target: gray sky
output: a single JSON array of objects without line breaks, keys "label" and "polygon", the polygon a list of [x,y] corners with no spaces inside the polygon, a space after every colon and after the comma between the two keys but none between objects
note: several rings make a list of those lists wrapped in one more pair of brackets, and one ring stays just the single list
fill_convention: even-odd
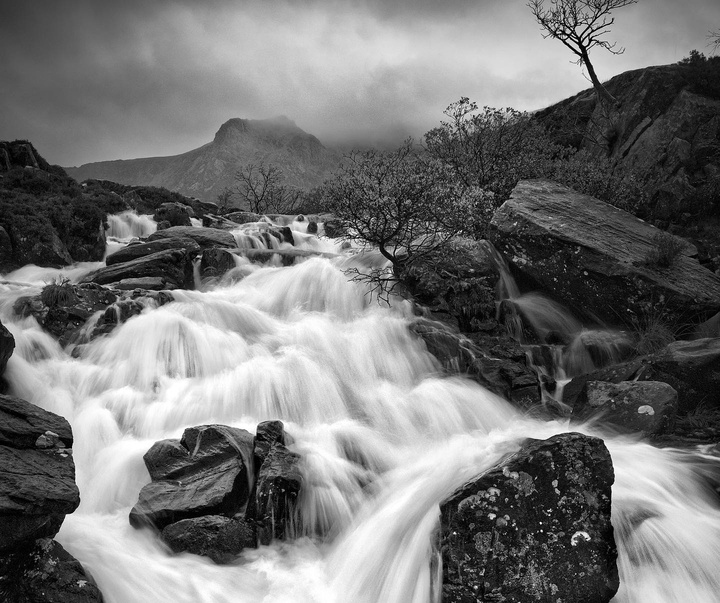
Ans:
[{"label": "gray sky", "polygon": [[[557,40],[544,39],[524,0],[55,0],[9,2],[0,15],[0,140],[28,138],[49,162],[69,166],[100,160],[177,154],[209,142],[221,124],[232,117],[261,118],[284,114],[329,146],[349,141],[371,143],[412,135],[419,136],[442,120],[445,106],[465,95],[482,105],[530,110],[544,107],[591,86],[567,49]],[[611,37],[627,50],[619,57],[597,48],[590,54],[601,80],[634,68],[679,61],[693,49],[708,53],[706,34],[720,27],[720,0],[640,0],[639,4],[618,10]]]}]

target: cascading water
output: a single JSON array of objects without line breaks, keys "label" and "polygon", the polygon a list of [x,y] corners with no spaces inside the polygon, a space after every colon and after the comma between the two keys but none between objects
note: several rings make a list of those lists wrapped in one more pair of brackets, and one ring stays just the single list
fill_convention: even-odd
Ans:
[{"label": "cascading water", "polygon": [[[88,343],[79,359],[70,357],[31,320],[12,316],[12,299],[41,285],[30,272],[8,275],[0,288],[0,317],[16,338],[17,347],[5,373],[12,393],[68,418],[75,433],[74,454],[82,504],[66,521],[56,538],[91,572],[108,603],[369,602],[429,602],[439,600],[438,561],[431,545],[440,501],[460,485],[518,447],[524,437],[546,438],[569,429],[567,422],[533,420],[471,381],[442,375],[438,365],[408,328],[410,309],[401,302],[391,309],[374,303],[360,284],[349,281],[339,266],[347,259],[299,258],[293,266],[253,268],[242,278],[206,291],[175,291],[175,302],[143,311],[107,336]],[[305,537],[245,552],[237,561],[224,567],[190,554],[172,555],[152,532],[130,527],[127,515],[149,477],[141,457],[155,440],[180,436],[187,426],[218,422],[254,431],[258,421],[281,418],[303,460],[304,484],[300,504]],[[705,487],[702,466],[715,462],[709,455],[662,450],[625,438],[605,437],[614,462],[613,517],[618,542],[621,587],[615,601],[625,603],[714,602],[720,594],[720,512],[715,494]]]}]

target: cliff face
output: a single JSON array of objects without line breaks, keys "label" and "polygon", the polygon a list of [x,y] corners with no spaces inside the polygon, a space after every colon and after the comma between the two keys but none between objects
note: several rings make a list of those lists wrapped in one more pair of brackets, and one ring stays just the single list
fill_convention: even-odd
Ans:
[{"label": "cliff face", "polygon": [[594,90],[590,89],[539,112],[536,117],[547,125],[560,142],[583,148],[596,155],[609,157],[616,170],[634,170],[646,183],[651,194],[653,214],[659,218],[668,217],[701,187],[720,179],[720,87],[714,80],[720,81],[720,59],[703,59],[674,65],[650,67],[624,73],[608,81],[605,85],[618,101],[618,106],[604,111],[597,101]]},{"label": "cliff face", "polygon": [[323,146],[317,138],[307,133],[286,117],[264,120],[231,119],[222,125],[211,142],[197,149],[175,156],[109,161],[86,164],[77,168],[66,168],[67,172],[77,180],[95,179],[108,180],[129,185],[145,185],[162,187],[207,201],[216,201],[221,190],[234,184],[234,175],[244,164],[261,162],[281,167],[286,179],[286,184],[308,189],[317,185],[339,164],[339,157]]}]

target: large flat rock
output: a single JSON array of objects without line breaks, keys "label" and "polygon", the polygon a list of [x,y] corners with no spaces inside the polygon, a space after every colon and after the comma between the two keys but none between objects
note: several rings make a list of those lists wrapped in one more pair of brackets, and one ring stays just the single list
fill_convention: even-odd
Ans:
[{"label": "large flat rock", "polygon": [[93,282],[101,285],[105,285],[130,279],[141,279],[155,277],[162,278],[166,284],[166,288],[192,288],[192,265],[188,253],[183,249],[167,249],[128,261],[111,265],[97,270],[84,277],[81,282],[86,283]]},{"label": "large flat rock", "polygon": [[700,318],[706,318],[720,310],[720,277],[700,265],[693,256],[695,249],[689,244],[668,268],[648,263],[647,258],[656,245],[653,239],[660,231],[636,217],[599,200],[550,181],[530,180],[519,182],[509,199],[495,213],[490,226],[489,238],[510,263],[514,271],[533,281],[542,289],[551,293],[588,316],[594,316],[614,324],[630,322],[633,318],[663,314],[666,319],[684,323]]},{"label": "large flat rock", "polygon": [[180,226],[174,226],[169,228],[157,231],[148,237],[146,241],[151,242],[167,238],[188,238],[193,240],[203,249],[214,247],[229,248],[234,248],[237,246],[234,236],[227,231],[219,229],[206,227]]}]

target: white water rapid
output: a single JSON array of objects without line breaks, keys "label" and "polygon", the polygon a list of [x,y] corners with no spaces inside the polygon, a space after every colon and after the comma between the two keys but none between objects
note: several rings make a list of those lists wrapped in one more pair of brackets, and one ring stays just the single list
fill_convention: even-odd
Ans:
[{"label": "white water rapid", "polygon": [[[108,603],[429,603],[439,600],[438,564],[431,544],[442,498],[517,446],[523,437],[545,438],[570,429],[565,422],[543,422],[525,417],[504,401],[467,379],[442,377],[437,363],[408,328],[410,308],[399,302],[392,310],[371,301],[359,283],[349,282],[335,258],[298,258],[294,266],[253,268],[242,279],[210,290],[173,292],[177,301],[142,313],[86,347],[80,358],[73,358],[31,320],[12,315],[12,301],[21,295],[37,293],[50,272],[29,268],[0,278],[0,317],[18,343],[5,374],[14,394],[68,418],[75,434],[74,456],[82,502],[78,510],[66,519],[56,539],[92,573]],[[258,421],[282,419],[303,459],[302,511],[306,537],[245,552],[237,561],[224,567],[190,554],[172,555],[151,531],[131,528],[127,515],[149,477],[141,457],[155,440],[180,436],[187,426],[220,422],[254,431]],[[621,582],[617,603],[711,603],[720,601],[720,511],[715,494],[705,484],[704,469],[714,462],[708,455],[657,449],[628,438],[606,437],[617,475],[612,500]],[[75,279],[89,268],[63,273]]]}]

